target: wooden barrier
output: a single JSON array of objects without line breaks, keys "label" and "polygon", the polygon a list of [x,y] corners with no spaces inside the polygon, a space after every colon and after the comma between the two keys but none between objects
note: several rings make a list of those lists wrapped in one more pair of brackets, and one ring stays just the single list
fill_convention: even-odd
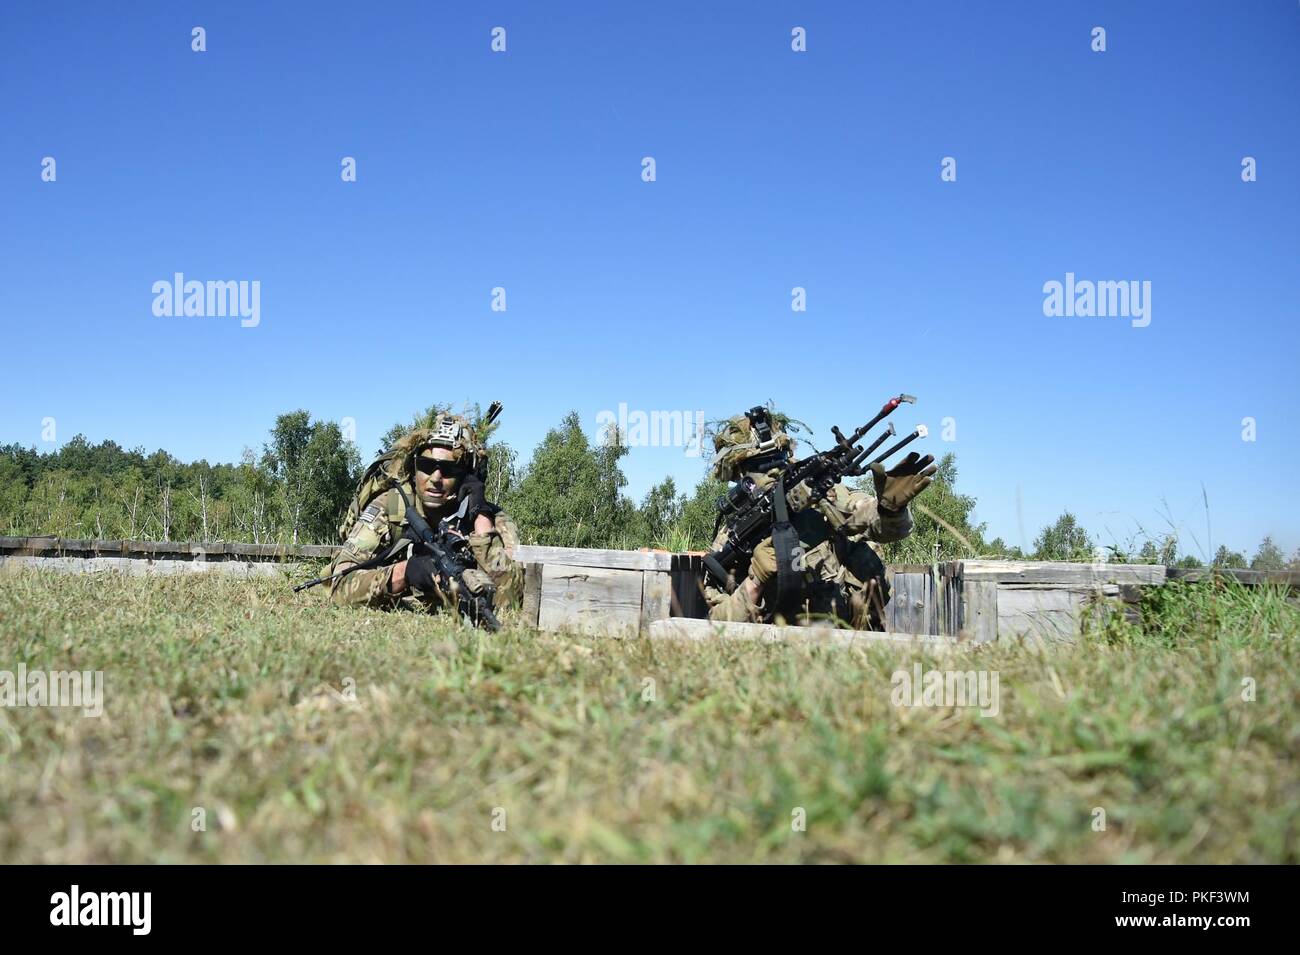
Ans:
[{"label": "wooden barrier", "polygon": [[33,567],[67,573],[92,573],[111,571],[132,574],[154,574],[167,575],[215,572],[238,576],[275,576],[297,563],[331,558],[338,548],[327,545],[263,545],[234,542],[168,542],[125,540],[92,540],[49,537],[0,537],[0,570]]},{"label": "wooden barrier", "polygon": [[651,622],[670,618],[672,599],[672,555],[666,552],[583,549],[519,545],[513,557],[525,566],[525,622],[541,630],[626,637],[648,634]]},{"label": "wooden barrier", "polygon": [[[1088,617],[1116,612],[1132,613],[1142,589],[1172,580],[1189,582],[1228,577],[1245,586],[1282,585],[1300,593],[1300,573],[1168,568],[1160,565],[987,560],[962,560],[930,565],[889,565],[886,570],[893,597],[884,610],[887,634],[985,643],[1031,637],[1052,640],[1072,640]],[[525,566],[524,622],[540,630],[626,637],[694,634],[693,639],[713,631],[685,622],[707,618],[701,554],[518,546],[513,557]],[[330,545],[261,545],[232,542],[172,542],[14,537],[0,537],[0,566],[38,566],[68,572],[185,573],[215,571],[245,575],[278,573],[288,564],[332,559],[338,548]],[[832,641],[853,640],[840,630]],[[668,627],[665,621],[683,621],[682,628]]]}]

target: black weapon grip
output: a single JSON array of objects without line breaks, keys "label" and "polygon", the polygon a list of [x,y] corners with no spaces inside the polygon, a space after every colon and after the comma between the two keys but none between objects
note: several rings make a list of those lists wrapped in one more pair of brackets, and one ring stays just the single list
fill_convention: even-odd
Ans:
[{"label": "black weapon grip", "polygon": [[802,574],[793,568],[793,549],[799,545],[799,538],[789,518],[783,477],[777,479],[773,492],[773,519],[771,531],[777,566],[776,593],[776,607],[782,608],[800,596],[803,588]]}]

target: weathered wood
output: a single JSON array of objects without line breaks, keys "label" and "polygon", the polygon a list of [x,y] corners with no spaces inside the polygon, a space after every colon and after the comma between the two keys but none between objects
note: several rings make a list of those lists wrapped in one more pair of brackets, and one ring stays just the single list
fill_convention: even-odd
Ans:
[{"label": "weathered wood", "polygon": [[532,629],[538,628],[542,586],[542,565],[538,563],[526,563],[524,567],[525,584],[522,601],[521,618],[524,625]]},{"label": "weathered wood", "polygon": [[635,636],[641,627],[642,571],[543,564],[538,629],[545,631],[563,631],[612,636]]},{"label": "weathered wood", "polygon": [[941,582],[946,594],[945,603],[945,619],[940,630],[940,634],[954,636],[960,635],[963,625],[963,580],[960,574],[960,562],[950,561],[941,565]]},{"label": "weathered wood", "polygon": [[1045,640],[1068,641],[1078,636],[1086,609],[1090,603],[1089,596],[1082,591],[1050,588],[1028,588],[1000,587],[997,597],[997,625],[999,639],[1021,638],[1034,633]]},{"label": "weathered wood", "polygon": [[931,634],[929,591],[929,573],[896,572],[893,576],[891,601],[886,609],[888,617],[887,624],[890,630],[898,633]]},{"label": "weathered wood", "polygon": [[552,565],[606,568],[610,569],[671,571],[672,554],[662,551],[635,551],[555,547],[521,544],[516,547],[515,560],[522,562],[535,562]]},{"label": "weathered wood", "polygon": [[47,555],[52,557],[115,556],[135,559],[174,560],[189,560],[196,556],[210,559],[215,555],[234,555],[238,557],[278,561],[297,558],[332,559],[339,549],[336,545],[313,545],[255,544],[226,541],[207,542],[75,539],[51,537],[0,537],[0,554]]},{"label": "weathered wood", "polygon": [[300,567],[298,563],[283,562],[226,560],[212,561],[175,559],[155,560],[144,558],[98,556],[94,557],[38,556],[19,554],[0,554],[0,573],[16,572],[26,567],[44,572],[80,574],[113,573],[160,576],[214,573],[237,577],[278,577]]},{"label": "weathered wood", "polygon": [[998,606],[998,584],[994,581],[964,580],[962,585],[959,627],[974,643],[990,643],[999,639]]},{"label": "weathered wood", "polygon": [[919,647],[930,649],[948,649],[958,645],[951,638],[934,636],[836,629],[826,626],[799,627],[744,623],[724,623],[706,620],[674,618],[653,623],[649,630],[650,639],[696,641],[732,639],[766,642],[807,643],[842,647],[865,646],[876,644]]},{"label": "weathered wood", "polygon": [[1300,588],[1300,572],[1292,571],[1261,571],[1232,568],[1188,568],[1168,567],[1167,572],[1168,579],[1183,582],[1200,582],[1214,579],[1230,577],[1239,583],[1252,586],[1267,584],[1284,584],[1291,588]]},{"label": "weathered wood", "polygon": [[1166,576],[1165,565],[1088,563],[1068,562],[967,560],[961,562],[961,575],[967,580],[992,580],[1001,583],[1037,583],[1071,585],[1094,585],[1107,583],[1156,585],[1164,583]]},{"label": "weathered wood", "polygon": [[655,621],[670,619],[671,614],[672,581],[669,572],[645,571],[641,573],[643,586],[639,632],[646,635]]}]

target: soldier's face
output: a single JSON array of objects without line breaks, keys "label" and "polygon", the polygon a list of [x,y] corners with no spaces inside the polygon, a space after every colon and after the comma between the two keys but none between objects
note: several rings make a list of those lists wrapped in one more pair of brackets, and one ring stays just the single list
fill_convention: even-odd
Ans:
[{"label": "soldier's face", "polygon": [[454,500],[463,472],[463,466],[456,462],[454,453],[448,449],[435,447],[423,450],[418,458],[415,480],[417,492],[426,507],[436,509],[443,507]]}]

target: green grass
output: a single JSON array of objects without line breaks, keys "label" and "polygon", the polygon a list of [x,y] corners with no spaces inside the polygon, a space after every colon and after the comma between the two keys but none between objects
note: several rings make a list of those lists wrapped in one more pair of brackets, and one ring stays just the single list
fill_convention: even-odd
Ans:
[{"label": "green grass", "polygon": [[[538,635],[512,630],[490,637],[425,616],[333,609],[318,590],[295,596],[279,583],[200,578],[73,577],[27,572],[0,576],[0,668],[105,670],[105,715],[97,720],[63,708],[0,709],[0,859],[9,862],[580,862],[1291,862],[1300,857],[1299,611],[1278,592],[1206,586],[1167,587],[1147,602],[1141,629],[1117,621],[1068,647],[1000,646],[930,658],[905,649],[848,650],[729,643],[685,646]],[[1002,713],[982,719],[974,709],[894,708],[889,675],[915,658],[930,666],[998,671]],[[1255,679],[1255,702],[1241,700],[1243,677]],[[193,809],[205,809],[207,831],[192,831]],[[1106,810],[1106,831],[1093,831],[1094,806]],[[355,683],[355,704],[329,693]],[[806,812],[806,832],[791,828],[794,809]],[[505,809],[505,832],[492,829],[497,808]],[[654,680],[655,700],[642,699],[647,679]]]}]

